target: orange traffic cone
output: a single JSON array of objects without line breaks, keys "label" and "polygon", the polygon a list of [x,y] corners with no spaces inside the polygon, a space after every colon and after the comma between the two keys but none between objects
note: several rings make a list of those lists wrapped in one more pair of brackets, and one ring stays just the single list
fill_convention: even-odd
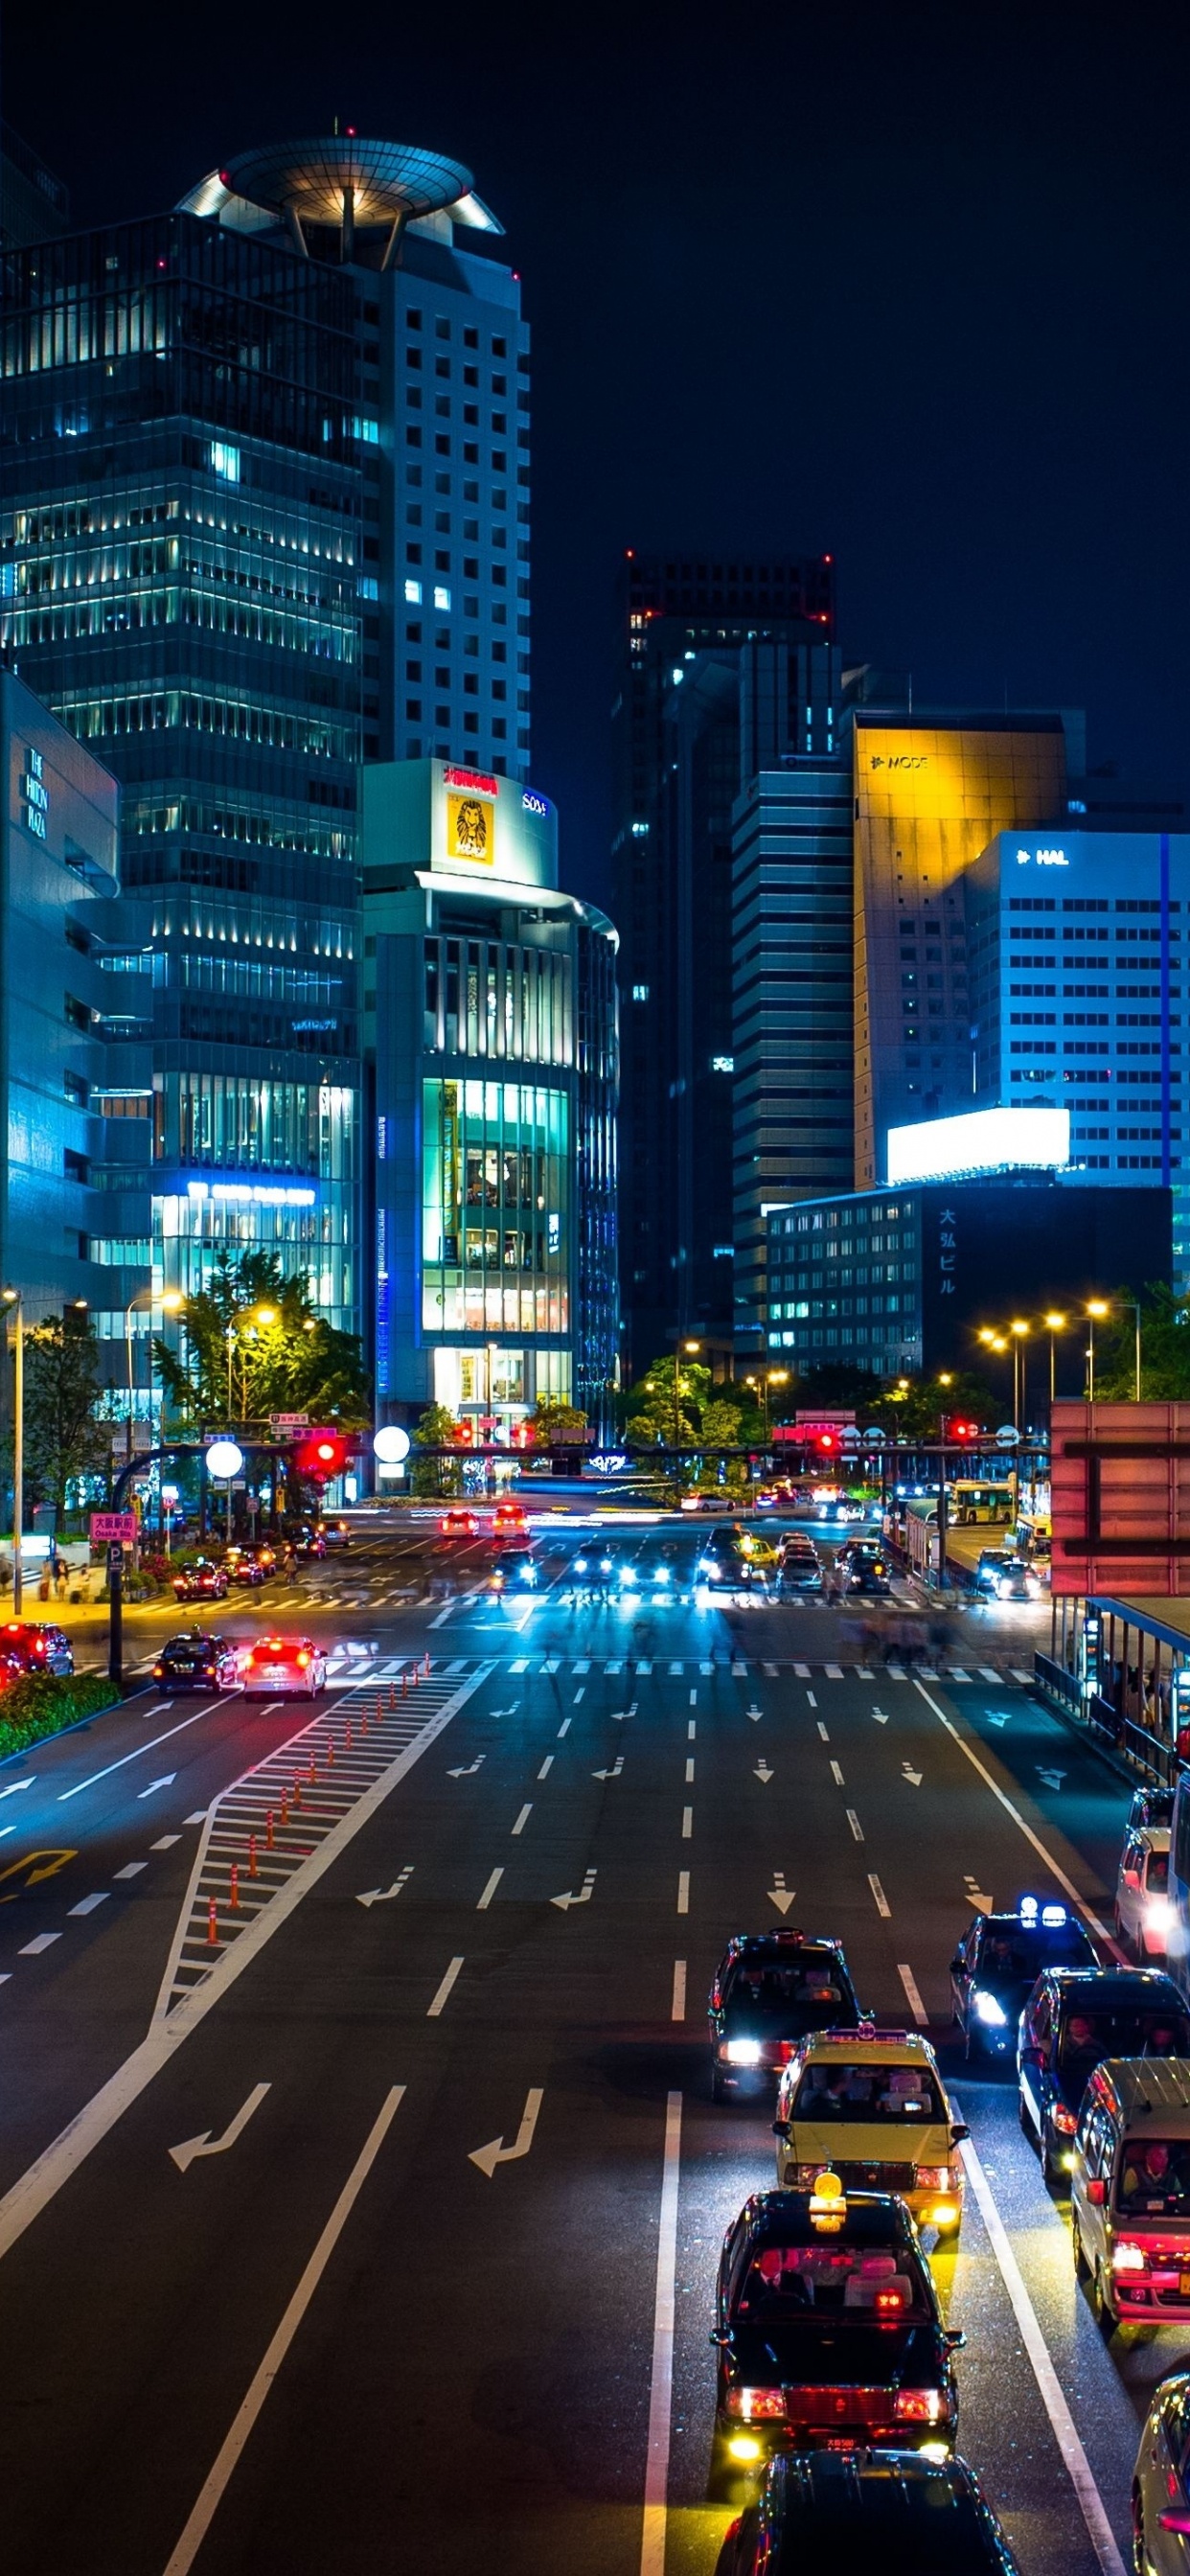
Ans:
[{"label": "orange traffic cone", "polygon": [[213,1896],[209,1899],[207,1940],[209,1946],[217,1946],[218,1942],[216,1901]]},{"label": "orange traffic cone", "polygon": [[238,1864],[233,1862],[231,1866],[230,1879],[230,1895],[229,1900],[231,1911],[239,1911],[239,1879]]}]

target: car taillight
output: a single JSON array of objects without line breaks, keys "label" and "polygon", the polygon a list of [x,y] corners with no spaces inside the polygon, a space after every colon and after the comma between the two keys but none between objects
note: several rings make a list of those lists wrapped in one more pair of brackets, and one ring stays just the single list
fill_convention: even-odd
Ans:
[{"label": "car taillight", "polygon": [[785,2393],[780,2387],[738,2387],[729,2390],[726,2403],[727,2414],[749,2421],[783,2419],[786,2412]]},{"label": "car taillight", "polygon": [[908,2304],[907,2295],[901,2288],[891,2287],[877,2290],[875,2301],[875,2310],[878,2315],[892,2315],[901,2313]]},{"label": "car taillight", "polygon": [[1063,2105],[1059,2104],[1053,2108],[1052,2116],[1054,2128],[1064,2135],[1074,2135],[1077,2128],[1077,2116]]},{"label": "car taillight", "polygon": [[309,1666],[311,1659],[309,1654],[305,1651],[301,1651],[297,1654],[296,1661],[298,1666],[303,1669]]},{"label": "car taillight", "polygon": [[894,2392],[893,2405],[894,2418],[903,2421],[934,2423],[944,2419],[950,2411],[944,2392],[939,2389],[899,2389]]},{"label": "car taillight", "polygon": [[164,1666],[159,1663],[154,1666],[154,1677],[160,1681],[164,1675]]},{"label": "car taillight", "polygon": [[950,2168],[946,2165],[917,2165],[915,2169],[915,2186],[919,2189],[938,2191],[945,2191],[953,2187],[953,2178]]}]

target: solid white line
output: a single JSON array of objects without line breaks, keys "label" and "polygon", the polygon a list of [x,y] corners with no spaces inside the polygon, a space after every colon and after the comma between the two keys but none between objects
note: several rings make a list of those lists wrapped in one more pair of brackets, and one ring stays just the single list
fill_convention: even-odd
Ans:
[{"label": "solid white line", "polygon": [[665,2576],[668,2483],[675,2325],[675,2283],[682,2102],[681,2092],[670,2092],[667,2098],[657,2266],[647,2454],[639,2576]]},{"label": "solid white line", "polygon": [[911,1968],[906,1964],[898,1962],[898,1972],[916,2022],[920,2027],[928,2026],[929,2018]]},{"label": "solid white line", "polygon": [[683,1958],[674,1961],[673,1986],[671,2016],[673,2022],[684,2022],[686,2014],[686,1991],[687,1963]]},{"label": "solid white line", "polygon": [[1039,1856],[1045,1863],[1086,1921],[1117,1958],[1125,1957],[1108,1930],[1014,1804],[994,1779],[976,1752],[933,1698],[919,1679],[916,1686],[944,1727]]},{"label": "solid white line", "polygon": [[492,1871],[477,1904],[476,1910],[488,1910],[496,1889],[504,1873],[502,1865]]},{"label": "solid white line", "polygon": [[427,2011],[427,2018],[439,2017],[457,1979],[465,1960],[461,1957],[454,1957],[449,1964],[431,2003]]},{"label": "solid white line", "polygon": [[532,1801],[523,1805],[511,1830],[512,1836],[519,1836],[523,1831],[526,1822],[532,1811]]},{"label": "solid white line", "polygon": [[405,2086],[392,2087],[338,2198],[230,2428],[167,2565],[164,2576],[188,2575],[269,2393],[403,2097]]},{"label": "solid white line", "polygon": [[1124,2576],[1124,2564],[1048,2348],[976,2149],[970,2140],[962,2141],[960,2149],[1058,2447],[1077,2496],[1087,2531],[1104,2576]]},{"label": "solid white line", "polygon": [[681,1915],[687,1915],[689,1911],[690,1870],[684,1870],[679,1873],[677,1904],[677,1912]]},{"label": "solid white line", "polygon": [[137,1747],[130,1753],[91,1775],[66,1792],[60,1794],[58,1802],[65,1803],[98,1781],[130,1763],[199,1721],[230,1701],[236,1694],[230,1694],[221,1699],[206,1705],[173,1728]]},{"label": "solid white line", "polygon": [[869,1883],[878,1912],[881,1917],[887,1919],[891,1917],[891,1909],[883,1890],[879,1879],[874,1873],[869,1873]]}]

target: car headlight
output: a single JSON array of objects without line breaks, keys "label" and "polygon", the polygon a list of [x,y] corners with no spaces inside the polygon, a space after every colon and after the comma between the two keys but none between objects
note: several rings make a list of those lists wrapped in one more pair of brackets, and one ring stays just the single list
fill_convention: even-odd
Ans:
[{"label": "car headlight", "polygon": [[623,1568],[620,1577],[622,1589],[639,1589],[639,1577],[633,1568]]},{"label": "car headlight", "polygon": [[761,2045],[758,2041],[749,2039],[740,2039],[727,2042],[724,2049],[721,2053],[729,2064],[745,2067],[760,2065],[762,2053]]},{"label": "car headlight", "polygon": [[1112,2250],[1112,2268],[1117,2272],[1139,2273],[1146,2269],[1146,2251],[1140,2244],[1126,2240],[1118,2240]]},{"label": "car headlight", "polygon": [[668,1583],[672,1578],[670,1567],[659,1567],[653,1579],[658,1584]]},{"label": "car headlight", "polygon": [[973,2007],[978,2019],[988,2027],[1004,2027],[1009,2017],[996,1997],[987,1990],[977,1989],[972,1997]]},{"label": "car headlight", "polygon": [[1156,1931],[1163,1931],[1169,1926],[1171,1912],[1170,1900],[1163,1896],[1155,1896],[1146,1899],[1144,1910],[1146,1925]]},{"label": "car headlight", "polygon": [[579,1574],[585,1574],[588,1570],[588,1559],[581,1557],[574,1560],[573,1570]]}]

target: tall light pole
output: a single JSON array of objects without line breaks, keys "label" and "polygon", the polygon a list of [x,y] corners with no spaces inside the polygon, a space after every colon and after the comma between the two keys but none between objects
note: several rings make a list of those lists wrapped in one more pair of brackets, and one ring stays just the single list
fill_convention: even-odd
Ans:
[{"label": "tall light pole", "polygon": [[13,1599],[14,1617],[20,1618],[23,1602],[22,1547],[23,1513],[24,1379],[24,1336],[23,1295],[19,1289],[7,1288],[2,1291],[3,1302],[14,1310],[15,1320],[13,1519]]},{"label": "tall light pole", "polygon": [[261,1304],[232,1313],[226,1330],[228,1356],[227,1379],[227,1410],[229,1431],[233,1420],[233,1361],[236,1343],[236,1327],[241,1322],[250,1320],[255,1324],[271,1325],[278,1320],[277,1310],[270,1305]]},{"label": "tall light pole", "polygon": [[1044,1321],[1049,1333],[1049,1387],[1051,1411],[1055,1400],[1055,1364],[1056,1336],[1067,1324],[1067,1316],[1063,1312],[1051,1311],[1046,1313]]},{"label": "tall light pole", "polygon": [[1089,1321],[1089,1339],[1087,1353],[1088,1366],[1087,1401],[1094,1401],[1094,1379],[1095,1357],[1094,1332],[1095,1321],[1104,1319],[1109,1313],[1108,1304],[1100,1298],[1086,1302],[1086,1311]]},{"label": "tall light pole", "polygon": [[[131,1460],[133,1453],[133,1423],[134,1389],[132,1320],[134,1312],[146,1305],[150,1307],[157,1302],[153,1288],[138,1290],[125,1308],[125,1327],[128,1407],[126,1429],[126,1459]],[[165,1292],[159,1302],[165,1312],[178,1313],[186,1302],[178,1291]]]},{"label": "tall light pole", "polygon": [[1012,1320],[1011,1331],[1013,1336],[1014,1368],[1014,1426],[1019,1433],[1021,1427],[1021,1415],[1026,1411],[1026,1361],[1025,1340],[1030,1330],[1029,1322],[1020,1318]]},{"label": "tall light pole", "polygon": [[[680,1364],[678,1347],[675,1347],[674,1378],[674,1432],[675,1450],[680,1447]],[[699,1340],[687,1340],[680,1347],[693,1356],[701,1347]]]}]

